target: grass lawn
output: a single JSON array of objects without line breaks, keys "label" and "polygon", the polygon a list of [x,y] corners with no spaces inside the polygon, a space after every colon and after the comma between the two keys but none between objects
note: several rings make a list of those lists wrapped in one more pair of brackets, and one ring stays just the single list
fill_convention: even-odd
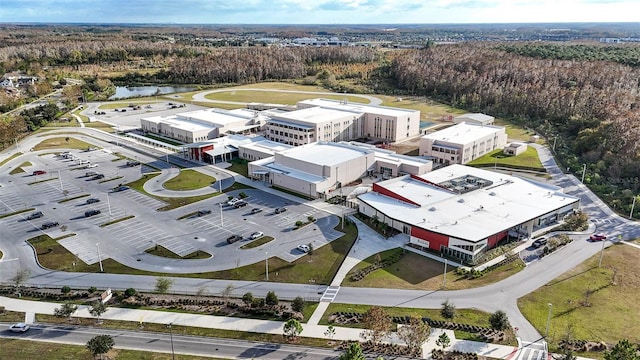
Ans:
[{"label": "grass lawn", "polygon": [[[328,284],[334,277],[346,254],[355,240],[357,235],[356,225],[348,224],[344,230],[346,235],[318,249],[314,249],[314,254],[305,256],[291,263],[276,257],[269,258],[270,280],[278,282],[297,283],[308,283],[310,279],[315,279],[317,284]],[[102,260],[104,272],[109,273],[139,275],[162,276],[256,281],[265,280],[265,265],[262,261],[235,269],[195,274],[177,274],[149,272],[128,267],[110,259]],[[99,272],[99,264],[87,265],[81,260],[58,243],[47,235],[40,235],[29,240],[36,250],[39,263],[44,267],[52,270],[86,272]],[[75,261],[76,267],[71,266]]]},{"label": "grass lawn", "polygon": [[156,210],[159,211],[166,211],[177,208],[199,201],[218,195],[220,193],[216,193],[199,196],[187,197],[174,198],[170,197],[162,197],[154,196],[144,191],[143,187],[144,183],[154,177],[159,175],[159,172],[154,174],[145,174],[139,179],[133,182],[124,185],[128,186],[132,189],[136,190],[146,195],[164,202],[168,204],[167,205]]},{"label": "grass lawn", "polygon": [[75,117],[71,116],[68,112],[66,117],[70,120],[68,121],[60,121],[60,119],[56,119],[52,122],[48,122],[45,126],[47,128],[71,127],[78,127],[78,123]]},{"label": "grass lawn", "polygon": [[115,130],[113,126],[109,124],[99,121],[94,121],[92,122],[85,122],[85,126],[88,127],[97,129],[110,133],[115,133]]},{"label": "grass lawn", "polygon": [[156,245],[156,246],[145,251],[147,253],[152,255],[166,258],[179,259],[201,259],[212,258],[211,254],[207,253],[208,252],[198,250],[185,256],[180,256],[172,252],[164,247],[160,245]]},{"label": "grass lawn", "polygon": [[[573,339],[593,341],[603,341],[612,345],[623,339],[627,339],[632,343],[640,343],[640,303],[638,299],[640,284],[640,264],[637,260],[640,254],[640,250],[631,246],[621,244],[607,248],[604,253],[602,266],[598,269],[599,253],[542,287],[518,300],[518,305],[523,314],[536,328],[541,334],[545,334],[547,317],[549,310],[548,303],[552,303],[552,314],[550,322],[549,338],[550,348],[556,351],[558,342],[566,334],[568,326],[572,324]],[[603,358],[603,354],[598,353],[581,354],[582,356]],[[585,306],[585,295],[588,291],[592,292],[588,300],[589,306]],[[616,268],[615,284],[612,283],[614,271]]]},{"label": "grass lawn", "polygon": [[[359,263],[346,277],[342,284],[344,286],[359,287],[389,288],[423,290],[434,290],[441,289],[444,281],[444,264],[408,251],[398,262],[386,268],[376,270],[360,281],[351,281],[350,276],[354,272],[376,262],[377,255],[372,256]],[[523,269],[525,264],[518,260],[500,267],[477,279],[467,279],[455,273],[455,268],[450,265],[447,269],[447,275],[446,290],[458,290],[484,286],[499,281],[512,275]],[[398,250],[393,249],[380,253],[380,258],[383,259]]]},{"label": "grass lawn", "polygon": [[336,95],[329,93],[320,95],[320,94],[293,93],[287,92],[272,91],[266,90],[262,91],[256,90],[244,90],[241,88],[233,88],[220,92],[212,93],[205,96],[207,99],[214,100],[228,101],[245,102],[271,103],[295,105],[299,101],[321,97],[329,99],[342,100],[346,98],[349,102],[360,103],[369,103],[368,99],[361,97],[349,95]]},{"label": "grass lawn", "polygon": [[23,173],[25,172],[22,168],[22,167],[26,167],[34,165],[31,162],[27,161],[17,166],[17,167],[10,171],[9,175],[14,175],[19,173]]},{"label": "grass lawn", "polygon": [[35,210],[35,208],[27,208],[13,212],[4,214],[0,214],[0,219],[11,216]]},{"label": "grass lawn", "polygon": [[244,176],[245,177],[249,177],[248,174],[248,161],[243,159],[234,159],[230,161],[231,166],[227,169],[229,170]]},{"label": "grass lawn", "polygon": [[524,153],[517,156],[513,156],[505,155],[500,148],[468,163],[468,165],[506,165],[525,166],[545,170],[539,159],[537,151],[534,147],[528,146],[527,150]]},{"label": "grass lawn", "polygon": [[261,246],[273,240],[274,240],[274,238],[269,236],[262,236],[262,237],[252,241],[246,244],[241,246],[240,249],[249,249]]},{"label": "grass lawn", "polygon": [[386,106],[418,110],[421,112],[421,120],[432,121],[440,120],[444,116],[458,116],[467,112],[463,110],[454,108],[445,104],[440,103],[430,99],[425,101],[425,97],[415,97],[405,98],[403,97],[401,101],[398,101],[398,97],[382,95],[376,95],[376,97],[380,98],[384,101],[381,105]]},{"label": "grass lawn", "polygon": [[[85,123],[89,122],[89,118],[81,113],[81,111],[84,109],[79,109],[72,113],[72,114],[76,115],[80,118],[83,123]],[[77,124],[77,121],[74,116],[70,116],[74,124]]]},{"label": "grass lawn", "polygon": [[1,162],[0,161],[0,166],[2,166],[8,162],[19,156],[23,155],[23,153],[19,152],[14,154],[13,155],[6,159]]},{"label": "grass lawn", "polygon": [[[519,126],[504,120],[496,118],[494,121],[494,125],[505,127],[505,131],[509,140],[529,141],[531,136],[536,134],[534,132],[525,129]],[[540,143],[543,141],[542,139],[538,142]]]},{"label": "grass lawn", "polygon": [[208,175],[203,174],[197,171],[189,169],[182,169],[179,175],[171,179],[163,184],[166,189],[171,190],[179,191],[200,189],[201,188],[210,186],[216,179]]},{"label": "grass lawn", "polygon": [[[34,151],[40,150],[51,149],[86,149],[89,147],[93,147],[95,146],[85,142],[71,137],[58,137],[44,140],[38,144],[33,147]],[[68,139],[68,141],[65,140]]]},{"label": "grass lawn", "polygon": [[100,224],[99,227],[104,227],[121,222],[130,219],[135,218],[135,216],[133,215],[129,215],[124,217],[112,220],[108,222]]}]

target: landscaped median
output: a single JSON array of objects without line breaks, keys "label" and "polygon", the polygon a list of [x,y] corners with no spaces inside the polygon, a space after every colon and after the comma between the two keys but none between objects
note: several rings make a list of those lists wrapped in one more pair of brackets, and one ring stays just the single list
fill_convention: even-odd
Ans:
[{"label": "landscaped median", "polygon": [[487,154],[468,163],[469,166],[486,167],[490,167],[495,166],[512,168],[515,170],[526,170],[538,172],[546,172],[546,170],[539,159],[537,151],[534,147],[528,146],[527,150],[522,154],[515,156],[507,155],[503,153],[502,149],[495,150]]},{"label": "landscaped median", "polygon": [[161,174],[159,173],[154,173],[152,174],[145,174],[139,179],[133,182],[126,184],[128,186],[132,189],[140,192],[148,196],[159,200],[167,203],[167,205],[156,210],[159,211],[166,211],[181,207],[186,205],[206,199],[221,194],[216,192],[214,193],[199,196],[185,197],[163,197],[155,196],[146,192],[143,187],[144,183]]}]

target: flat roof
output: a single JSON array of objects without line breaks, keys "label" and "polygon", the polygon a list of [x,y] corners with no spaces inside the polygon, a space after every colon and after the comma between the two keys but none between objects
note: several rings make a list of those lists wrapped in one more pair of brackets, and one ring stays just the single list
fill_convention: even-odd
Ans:
[{"label": "flat roof", "polygon": [[169,116],[158,116],[145,118],[141,119],[158,124],[165,124],[180,130],[190,131],[211,130],[218,127],[212,124],[204,124],[200,121],[196,120],[180,118],[174,114]]},{"label": "flat roof", "polygon": [[[274,162],[274,157],[270,157],[263,159],[254,161],[253,164],[266,168],[270,169],[270,171],[278,172],[292,178],[298,179],[310,183],[320,183],[326,180],[326,178],[321,176],[305,172]],[[259,170],[253,173],[257,174],[260,173]]]},{"label": "flat roof", "polygon": [[192,119],[217,125],[221,125],[220,127],[238,122],[251,120],[253,116],[244,113],[240,113],[217,109],[203,109],[199,110],[177,114],[178,119],[183,120],[190,120]]},{"label": "flat roof", "polygon": [[466,118],[475,120],[480,121],[486,121],[496,119],[492,116],[480,113],[467,113],[462,115],[455,117],[455,119],[461,119]]},{"label": "flat roof", "polygon": [[[456,164],[417,177],[405,176],[377,183],[378,185],[419,205],[415,205],[373,191],[359,196],[359,199],[396,220],[431,231],[475,242],[480,241],[490,236],[578,201],[578,198],[563,193],[561,188],[527,179]],[[488,180],[492,185],[461,194],[427,183],[439,184],[467,175]]]},{"label": "flat roof", "polygon": [[429,139],[436,141],[442,141],[461,144],[466,144],[476,140],[476,139],[490,135],[499,132],[503,132],[505,131],[503,127],[488,125],[471,124],[463,122],[458,124],[436,132],[422,136],[422,138]]},{"label": "flat roof", "polygon": [[366,149],[360,149],[356,147],[333,142],[316,142],[291,148],[280,153],[283,156],[294,159],[323,166],[334,166],[371,153],[371,151]]},{"label": "flat roof", "polygon": [[298,121],[317,124],[317,123],[342,119],[349,116],[361,116],[362,112],[356,112],[349,110],[340,110],[321,107],[312,107],[310,108],[302,109],[275,115],[279,119]]},{"label": "flat roof", "polygon": [[340,142],[340,144],[343,144],[356,147],[365,150],[373,151],[377,161],[380,160],[391,162],[400,162],[404,164],[411,165],[419,166],[428,163],[432,163],[432,160],[424,158],[425,157],[410,156],[398,154],[394,151],[385,149],[378,148],[374,145],[353,141],[348,142]]},{"label": "flat roof", "polygon": [[380,106],[358,103],[335,100],[320,98],[315,99],[311,99],[300,101],[299,103],[321,107],[341,110],[346,111],[353,111],[365,113],[370,113],[391,116],[401,116],[420,111],[416,110],[384,106]]},{"label": "flat roof", "polygon": [[252,149],[257,151],[274,153],[280,151],[282,151],[293,148],[293,146],[286,144],[269,140],[260,140],[262,141],[251,142],[253,143],[242,144],[241,147],[248,149]]}]

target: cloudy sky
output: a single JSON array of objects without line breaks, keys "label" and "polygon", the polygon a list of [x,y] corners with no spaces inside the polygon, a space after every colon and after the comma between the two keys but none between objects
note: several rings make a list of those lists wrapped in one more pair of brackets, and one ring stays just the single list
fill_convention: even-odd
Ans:
[{"label": "cloudy sky", "polygon": [[174,23],[197,24],[390,24],[413,23],[495,23],[548,22],[640,22],[640,0],[634,0],[0,0],[0,22],[68,22],[91,23]]}]

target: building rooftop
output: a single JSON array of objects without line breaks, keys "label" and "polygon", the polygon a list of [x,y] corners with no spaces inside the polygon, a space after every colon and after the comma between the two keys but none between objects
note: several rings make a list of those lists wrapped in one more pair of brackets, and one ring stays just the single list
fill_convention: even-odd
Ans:
[{"label": "building rooftop", "polygon": [[495,117],[480,113],[467,113],[456,117],[454,118],[459,119],[465,119],[463,118],[471,119],[482,122],[490,121],[496,118],[493,118]]},{"label": "building rooftop", "polygon": [[276,115],[279,119],[288,120],[301,121],[311,123],[317,123],[336,120],[345,118],[347,116],[360,116],[363,114],[349,110],[339,110],[320,107],[313,107],[311,108],[301,109]]},{"label": "building rooftop", "polygon": [[187,119],[179,117],[176,115],[171,115],[169,116],[157,116],[144,118],[144,120],[158,124],[166,124],[178,129],[189,131],[211,130],[215,127],[211,124],[204,124],[200,121],[192,119]]},{"label": "building rooftop", "polygon": [[210,124],[219,127],[243,121],[251,120],[253,118],[254,114],[241,113],[217,109],[203,109],[199,110],[177,114],[177,118],[181,120],[195,120]]},{"label": "building rooftop", "polygon": [[254,149],[260,151],[267,151],[273,153],[286,150],[293,148],[293,146],[282,143],[269,140],[260,140],[262,141],[257,141],[241,145],[243,148]]},{"label": "building rooftop", "polygon": [[353,146],[332,142],[315,142],[291,148],[280,153],[284,156],[294,159],[323,166],[333,166],[363,156],[372,152],[366,149],[360,149]]},{"label": "building rooftop", "polygon": [[461,144],[466,144],[472,142],[481,137],[484,137],[499,132],[504,132],[504,128],[498,126],[486,125],[470,124],[463,122],[445,129],[425,135],[421,138],[430,139],[434,141],[440,141]]},{"label": "building rooftop", "polygon": [[[478,241],[577,201],[577,198],[564,194],[560,188],[522,178],[456,164],[419,176],[404,176],[375,184],[408,200],[407,202],[373,192],[360,195],[359,199],[383,212],[389,217],[431,231],[453,237],[474,241]],[[492,184],[460,194],[454,189],[449,190],[442,186],[455,180],[468,178],[482,179]]]},{"label": "building rooftop", "polygon": [[412,165],[417,166],[432,162],[432,160],[422,157],[414,156],[410,156],[398,154],[394,151],[385,149],[378,148],[374,145],[353,141],[348,142],[342,142],[338,143],[356,147],[360,149],[374,152],[376,160],[383,160],[395,162],[400,162],[404,164]]},{"label": "building rooftop", "polygon": [[366,104],[343,101],[319,98],[315,99],[312,99],[300,101],[299,103],[321,107],[347,111],[376,114],[391,116],[403,116],[411,113],[420,112],[417,110],[391,107],[371,105]]}]

